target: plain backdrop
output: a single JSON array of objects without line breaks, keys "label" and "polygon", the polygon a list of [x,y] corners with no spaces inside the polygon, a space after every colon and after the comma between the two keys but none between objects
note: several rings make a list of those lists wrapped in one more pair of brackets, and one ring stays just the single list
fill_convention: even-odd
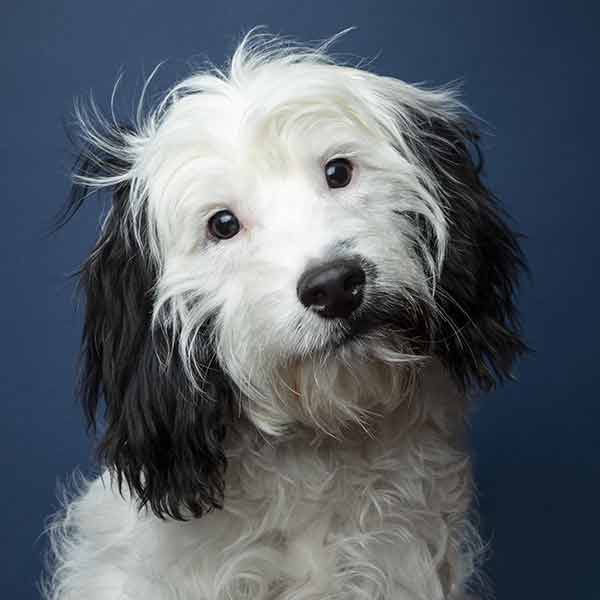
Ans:
[{"label": "plain backdrop", "polygon": [[600,396],[599,388],[598,247],[600,144],[599,117],[599,4],[592,1],[355,1],[245,0],[145,2],[136,0],[4,2],[0,16],[0,286],[0,398],[1,402],[0,597],[7,600],[35,599],[45,541],[42,534],[45,518],[59,507],[55,487],[75,469],[93,473],[92,453],[73,392],[81,322],[72,280],[67,277],[83,260],[97,233],[100,208],[92,203],[59,234],[47,236],[48,225],[67,193],[72,156],[65,132],[72,119],[73,97],[88,98],[92,89],[100,107],[106,107],[116,78],[124,72],[116,104],[124,117],[130,115],[143,81],[157,63],[166,60],[153,87],[153,97],[208,57],[219,65],[245,30],[263,23],[272,31],[307,40],[323,39],[351,25],[359,28],[337,43],[337,53],[372,59],[371,69],[409,81],[439,84],[461,78],[467,103],[491,126],[485,142],[488,180],[522,233],[532,275],[520,294],[526,338],[534,350],[517,367],[518,380],[479,400],[472,433],[482,526],[490,545],[487,576],[498,600],[598,598]]}]

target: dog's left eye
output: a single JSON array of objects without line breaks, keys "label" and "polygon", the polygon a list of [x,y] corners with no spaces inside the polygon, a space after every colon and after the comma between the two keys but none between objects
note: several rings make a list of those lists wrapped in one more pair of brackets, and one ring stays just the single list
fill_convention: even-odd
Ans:
[{"label": "dog's left eye", "polygon": [[228,239],[234,237],[240,230],[240,223],[236,216],[230,210],[221,210],[214,214],[208,221],[208,228],[210,233],[217,239]]},{"label": "dog's left eye", "polygon": [[352,178],[353,168],[352,164],[347,158],[337,158],[329,161],[325,166],[325,175],[327,183],[330,188],[337,188],[346,187],[350,182]]}]

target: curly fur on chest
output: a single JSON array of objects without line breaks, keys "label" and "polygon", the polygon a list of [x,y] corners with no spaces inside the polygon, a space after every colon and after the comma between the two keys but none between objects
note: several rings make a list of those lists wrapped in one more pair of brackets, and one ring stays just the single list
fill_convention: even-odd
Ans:
[{"label": "curly fur on chest", "polygon": [[222,510],[210,512],[200,520],[164,521],[146,511],[138,512],[130,497],[120,495],[108,473],[82,487],[80,498],[69,505],[62,521],[57,521],[54,532],[55,548],[60,559],[61,588],[56,589],[56,598],[176,600],[301,600],[331,598],[384,600],[441,599],[460,589],[473,571],[479,548],[479,540],[467,517],[472,488],[469,459],[462,447],[461,419],[448,420],[447,403],[457,403],[456,398],[436,398],[425,392],[392,412],[371,432],[358,428],[342,440],[318,437],[308,430],[275,441],[259,436],[253,428],[241,429],[229,440],[226,501]]}]

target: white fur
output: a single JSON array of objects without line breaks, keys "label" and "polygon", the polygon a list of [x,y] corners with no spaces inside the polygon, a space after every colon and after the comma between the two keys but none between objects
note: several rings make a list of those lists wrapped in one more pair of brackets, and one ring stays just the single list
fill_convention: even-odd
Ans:
[{"label": "white fur", "polygon": [[[237,435],[227,441],[228,464],[224,508],[188,522],[162,521],[117,492],[108,472],[83,486],[52,527],[54,561],[45,596],[50,600],[334,600],[438,600],[460,596],[474,570],[480,543],[467,517],[472,488],[469,461],[462,442],[466,404],[436,361],[411,355],[394,332],[378,332],[331,353],[326,344],[343,326],[308,312],[297,300],[296,285],[307,265],[327,259],[335,245],[353,239],[352,250],[377,265],[379,291],[406,286],[408,301],[414,293],[431,304],[447,241],[444,195],[407,143],[415,133],[414,113],[447,120],[463,110],[451,90],[428,91],[354,68],[334,65],[322,50],[306,50],[252,36],[236,50],[227,72],[198,72],[174,87],[157,109],[139,121],[126,146],[111,146],[100,124],[80,110],[84,133],[95,148],[127,160],[133,167],[83,183],[100,187],[126,181],[131,188],[129,217],[139,231],[148,227],[149,252],[159,272],[154,305],[154,326],[168,328],[192,382],[199,377],[193,351],[203,322],[216,312],[215,345],[219,362],[240,391]],[[244,228],[234,239],[215,243],[205,234],[209,217],[223,207],[234,211]],[[323,164],[337,156],[350,157],[356,167],[349,187],[329,190],[322,175]],[[435,255],[402,212],[418,213],[427,220],[437,240]],[[414,245],[420,245],[428,267],[416,258]]]}]

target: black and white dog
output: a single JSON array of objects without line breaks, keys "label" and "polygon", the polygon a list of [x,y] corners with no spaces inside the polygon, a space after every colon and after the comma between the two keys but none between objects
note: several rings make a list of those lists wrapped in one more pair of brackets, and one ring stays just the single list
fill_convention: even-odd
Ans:
[{"label": "black and white dog", "polygon": [[53,559],[44,592],[49,600],[437,600],[463,597],[476,570],[481,543],[468,515],[473,485],[464,437],[469,395],[509,375],[513,361],[524,349],[515,316],[514,293],[524,261],[516,239],[480,176],[478,136],[470,116],[452,89],[427,90],[359,69],[334,64],[323,47],[309,49],[254,32],[243,41],[224,70],[199,71],[172,88],[158,107],[128,126],[79,110],[85,147],[76,175],[69,215],[95,190],[107,190],[112,199],[97,244],[80,272],[86,303],[83,343],[83,402],[92,426],[102,403],[106,413],[98,446],[104,470],[98,480],[84,483],[51,528]]}]

